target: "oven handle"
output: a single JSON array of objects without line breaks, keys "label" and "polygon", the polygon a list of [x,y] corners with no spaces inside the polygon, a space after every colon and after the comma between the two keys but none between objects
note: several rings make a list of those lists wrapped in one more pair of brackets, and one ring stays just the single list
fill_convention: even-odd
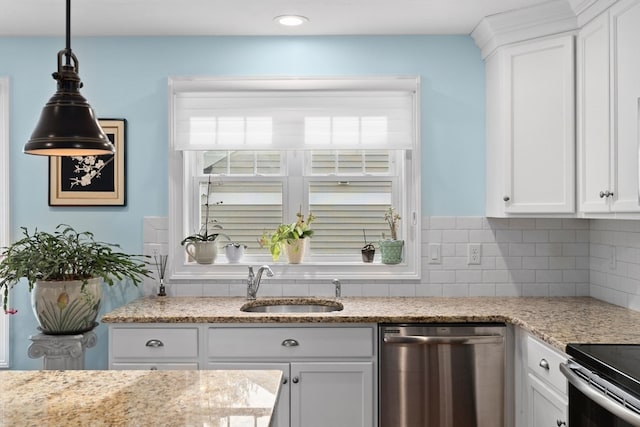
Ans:
[{"label": "oven handle", "polygon": [[388,344],[411,344],[426,345],[449,344],[465,344],[469,345],[482,344],[503,343],[504,339],[502,335],[488,335],[466,336],[406,336],[385,336],[383,340]]},{"label": "oven handle", "polygon": [[560,363],[559,368],[563,375],[567,378],[568,382],[590,399],[610,412],[617,417],[634,425],[635,426],[640,426],[640,416],[630,410],[608,398],[590,386],[577,375],[573,372],[567,363]]}]

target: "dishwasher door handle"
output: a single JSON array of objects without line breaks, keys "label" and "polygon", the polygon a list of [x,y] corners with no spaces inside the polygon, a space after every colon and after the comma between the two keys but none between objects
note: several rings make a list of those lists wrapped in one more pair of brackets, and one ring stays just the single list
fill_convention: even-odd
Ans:
[{"label": "dishwasher door handle", "polygon": [[390,344],[402,344],[425,345],[452,344],[464,344],[469,345],[503,343],[505,338],[501,335],[474,335],[470,336],[384,336],[384,342]]}]

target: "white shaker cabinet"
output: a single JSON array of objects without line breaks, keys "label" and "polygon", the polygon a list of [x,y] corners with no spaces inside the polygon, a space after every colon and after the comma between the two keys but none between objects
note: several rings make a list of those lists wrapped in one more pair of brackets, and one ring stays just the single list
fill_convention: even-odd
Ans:
[{"label": "white shaker cabinet", "polygon": [[609,21],[608,14],[604,13],[586,25],[581,29],[577,39],[577,99],[578,173],[579,203],[581,212],[609,212],[611,193],[615,193],[611,171],[613,150],[610,141],[610,107]]},{"label": "white shaker cabinet", "polygon": [[516,427],[533,427],[568,426],[568,408],[567,381],[559,369],[560,363],[566,362],[568,356],[558,351],[532,336],[522,329],[518,328],[516,332],[515,370],[516,374]]},{"label": "white shaker cabinet", "polygon": [[486,207],[488,216],[502,217],[525,214],[534,215],[559,214],[572,217],[575,211],[575,162],[574,35],[559,35],[500,47],[486,60],[487,98],[487,178]]},{"label": "white shaker cabinet", "polygon": [[632,214],[640,212],[639,185],[640,99],[640,52],[637,48],[640,37],[640,0],[622,0],[585,25],[578,34],[577,62],[578,90],[577,94],[578,116],[578,177],[579,211],[587,215],[602,213]]},{"label": "white shaker cabinet", "polygon": [[639,189],[639,165],[638,161],[640,137],[639,133],[640,119],[640,52],[638,48],[640,41],[640,0],[622,0],[612,6],[609,12],[610,18],[610,29],[612,38],[611,69],[613,80],[611,87],[612,91],[614,160],[615,164],[615,190],[618,194],[613,197],[612,210],[616,212],[640,212]]},{"label": "white shaker cabinet", "polygon": [[218,325],[207,328],[207,365],[209,369],[233,366],[239,369],[258,369],[276,363],[284,373],[284,381],[277,411],[277,427],[372,427],[375,421],[375,362],[376,358],[375,341],[376,328],[372,325],[356,326],[299,326]]}]

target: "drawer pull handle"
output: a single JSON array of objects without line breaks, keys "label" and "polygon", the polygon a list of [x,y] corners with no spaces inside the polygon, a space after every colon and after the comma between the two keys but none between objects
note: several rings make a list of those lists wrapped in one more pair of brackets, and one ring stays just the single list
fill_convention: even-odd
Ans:
[{"label": "drawer pull handle", "polygon": [[281,345],[287,347],[294,347],[299,346],[299,342],[297,340],[293,339],[285,339],[282,343]]},{"label": "drawer pull handle", "polygon": [[542,368],[546,370],[549,370],[550,368],[550,366],[547,360],[543,358],[543,359],[540,360],[539,365]]},{"label": "drawer pull handle", "polygon": [[145,345],[146,346],[155,348],[164,347],[164,343],[161,341],[156,339],[152,339],[148,341],[147,341]]},{"label": "drawer pull handle", "polygon": [[297,377],[293,377],[292,380],[293,383],[295,384],[299,383],[299,378]]},{"label": "drawer pull handle", "polygon": [[557,420],[556,423],[558,427],[566,426],[566,422],[561,420]]},{"label": "drawer pull handle", "polygon": [[154,366],[153,366],[149,369],[153,371],[158,370],[158,368]]}]

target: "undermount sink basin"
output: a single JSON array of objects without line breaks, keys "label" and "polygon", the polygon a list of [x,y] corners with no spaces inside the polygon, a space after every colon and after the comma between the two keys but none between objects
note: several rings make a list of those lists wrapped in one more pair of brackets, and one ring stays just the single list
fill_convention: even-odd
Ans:
[{"label": "undermount sink basin", "polygon": [[288,299],[268,299],[252,301],[243,305],[240,310],[244,312],[275,313],[324,313],[343,310],[343,305],[338,301],[327,299],[313,299],[303,298],[301,299],[292,298]]}]

